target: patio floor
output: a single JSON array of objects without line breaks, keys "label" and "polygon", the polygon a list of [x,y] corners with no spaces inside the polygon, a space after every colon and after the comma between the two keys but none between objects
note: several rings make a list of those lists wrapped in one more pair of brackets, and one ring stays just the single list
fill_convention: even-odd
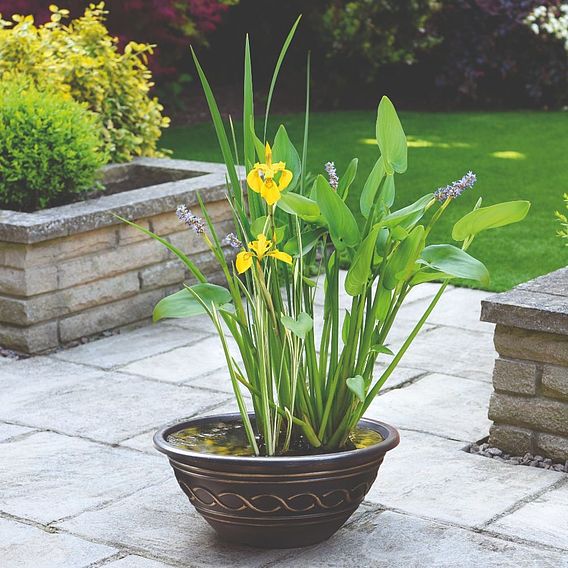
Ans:
[{"label": "patio floor", "polygon": [[[195,512],[175,482],[166,458],[152,449],[151,436],[159,425],[200,414],[236,410],[219,343],[207,321],[201,318],[149,326],[42,357],[16,361],[0,358],[0,556],[2,568],[99,567],[119,568],[198,567],[406,567],[568,567],[568,475],[552,471],[511,465],[463,452],[465,444],[486,437],[490,424],[487,413],[493,363],[492,326],[479,321],[479,303],[486,293],[456,288],[449,290],[368,414],[396,425],[401,431],[401,445],[388,455],[365,502],[349,523],[327,542],[307,549],[264,551],[223,544]],[[391,339],[395,347],[402,342],[411,321],[437,289],[435,285],[423,285],[404,309]]]}]

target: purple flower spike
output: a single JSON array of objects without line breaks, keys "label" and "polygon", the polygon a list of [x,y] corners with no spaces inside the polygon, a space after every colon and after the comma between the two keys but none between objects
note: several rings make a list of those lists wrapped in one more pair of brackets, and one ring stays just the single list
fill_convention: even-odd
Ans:
[{"label": "purple flower spike", "polygon": [[328,175],[329,179],[329,183],[331,187],[336,191],[339,183],[339,178],[338,178],[334,162],[329,161],[325,165],[325,169]]},{"label": "purple flower spike", "polygon": [[239,249],[243,247],[242,243],[237,237],[234,233],[229,233],[223,240],[223,244],[229,245],[231,247],[237,249]]},{"label": "purple flower spike", "polygon": [[458,197],[467,189],[473,187],[477,179],[475,174],[471,171],[468,171],[460,180],[456,181],[449,185],[439,188],[434,192],[434,196],[441,202],[442,202],[450,198],[454,198]]},{"label": "purple flower spike", "polygon": [[195,215],[184,205],[179,205],[176,210],[176,214],[180,221],[184,222],[189,228],[193,229],[196,234],[203,234],[205,230],[205,224],[203,220],[199,217]]}]

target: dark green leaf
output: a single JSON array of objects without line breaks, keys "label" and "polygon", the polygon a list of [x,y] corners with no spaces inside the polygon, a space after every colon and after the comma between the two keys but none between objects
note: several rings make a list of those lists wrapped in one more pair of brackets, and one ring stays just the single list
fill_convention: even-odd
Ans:
[{"label": "dark green leaf", "polygon": [[474,258],[464,251],[452,245],[445,244],[439,245],[431,245],[425,248],[421,255],[422,262],[428,266],[456,277],[478,281],[486,285],[489,281],[489,274],[486,267],[478,260]]},{"label": "dark green leaf", "polygon": [[319,175],[314,185],[315,195],[316,201],[328,225],[331,238],[336,248],[341,251],[349,247],[355,247],[359,244],[361,239],[358,224],[350,210],[347,206],[331,187],[328,182],[323,176]]},{"label": "dark green leaf", "polygon": [[364,292],[367,283],[371,274],[371,267],[378,235],[380,229],[380,225],[375,225],[358,248],[347,274],[345,284],[345,290],[349,295],[354,296],[358,295]]},{"label": "dark green leaf", "polygon": [[389,98],[383,95],[378,108],[376,127],[376,137],[384,162],[385,170],[387,174],[391,174],[395,171],[398,173],[404,173],[407,168],[407,143],[405,134],[395,109]]},{"label": "dark green leaf", "polygon": [[293,178],[286,190],[291,191],[296,187],[299,182],[301,174],[301,165],[298,153],[289,138],[285,126],[281,125],[280,126],[275,137],[272,149],[273,153],[273,162],[281,161],[285,163],[287,169],[291,171],[293,175]]},{"label": "dark green leaf", "polygon": [[[158,321],[165,318],[181,318],[190,317],[206,313],[204,308],[191,292],[187,288],[161,299],[156,305],[153,312],[153,320]],[[197,294],[205,305],[218,307],[225,306],[231,302],[232,298],[230,292],[224,287],[209,283],[201,283],[190,287],[194,294]]]},{"label": "dark green leaf", "polygon": [[365,402],[366,388],[365,381],[361,375],[357,375],[354,377],[348,378],[346,381],[347,386],[352,393],[362,402]]},{"label": "dark green leaf", "polygon": [[312,330],[313,326],[313,321],[311,317],[305,312],[301,312],[296,319],[286,315],[282,314],[281,317],[281,321],[284,327],[291,332],[300,338],[304,340],[308,332]]},{"label": "dark green leaf", "polygon": [[462,241],[472,235],[476,235],[482,231],[507,225],[518,222],[524,219],[530,208],[530,202],[520,200],[501,203],[486,207],[481,207],[474,210],[464,216],[454,225],[452,233],[452,238],[457,241]]},{"label": "dark green leaf", "polygon": [[358,162],[358,158],[353,158],[344,173],[339,177],[339,181],[337,189],[337,192],[342,199],[345,200],[348,194],[349,189],[355,178],[357,172]]},{"label": "dark green leaf", "polygon": [[383,157],[381,156],[376,162],[365,183],[362,190],[360,200],[360,208],[364,217],[368,217],[373,206],[377,191],[382,180],[386,176]]}]

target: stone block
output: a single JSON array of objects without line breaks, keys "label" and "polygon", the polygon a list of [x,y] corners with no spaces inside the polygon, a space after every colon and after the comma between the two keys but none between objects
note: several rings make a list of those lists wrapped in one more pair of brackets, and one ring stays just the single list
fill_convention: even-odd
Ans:
[{"label": "stone block", "polygon": [[482,320],[512,327],[516,327],[551,333],[568,334],[568,305],[566,301],[566,296],[525,290],[515,288],[511,291],[493,296],[488,300],[482,302]]},{"label": "stone block", "polygon": [[30,296],[56,290],[58,286],[57,273],[57,267],[53,265],[21,269],[0,265],[0,294],[5,295],[12,295],[22,297]]},{"label": "stone block", "polygon": [[[467,441],[477,440],[486,435],[490,425],[487,416],[487,407],[492,389],[489,383],[465,379],[439,374],[432,374],[421,379],[410,387],[395,389],[374,399],[365,415],[368,417],[394,424],[400,428],[422,431],[449,438]],[[436,411],[432,412],[433,407]]]},{"label": "stone block", "polygon": [[0,325],[0,346],[24,353],[35,354],[54,348],[59,344],[58,329],[57,321],[49,321],[27,327],[20,327],[4,324]]},{"label": "stone block", "polygon": [[546,398],[533,398],[517,396],[501,393],[494,393],[491,398],[488,417],[496,422],[530,428],[535,428],[541,431],[555,434],[568,435],[568,403]]},{"label": "stone block", "polygon": [[376,479],[367,496],[367,500],[381,506],[420,516],[470,527],[477,527],[538,491],[546,489],[563,478],[564,474],[534,468],[509,466],[496,460],[488,459],[461,451],[464,444],[435,436],[409,431],[402,431],[400,445],[387,454]]},{"label": "stone block", "polygon": [[[216,337],[208,337],[197,341],[188,346],[180,347],[176,349],[133,362],[122,369],[123,371],[158,380],[176,383],[183,383],[221,369],[225,369],[226,361],[220,339]],[[239,352],[235,342],[232,338],[227,338],[231,352],[236,359],[240,360]],[[188,342],[192,339],[193,335],[187,332]]]},{"label": "stone block", "polygon": [[493,383],[495,390],[530,395],[536,394],[537,386],[537,368],[534,363],[508,359],[498,358],[495,362],[493,377]]},{"label": "stone block", "polygon": [[562,552],[537,549],[498,538],[391,511],[366,513],[324,543],[300,550],[285,562],[273,564],[274,568],[295,567],[324,568],[468,568],[474,567],[485,568],[527,568],[531,567],[566,568]]},{"label": "stone block", "polygon": [[542,380],[543,394],[556,398],[568,400],[568,367],[562,366],[545,365],[543,369]]},{"label": "stone block", "polygon": [[[106,373],[100,376],[80,379],[63,384],[53,381],[48,389],[37,388],[35,395],[30,392],[36,385],[13,386],[23,394],[11,396],[9,406],[0,410],[0,414],[4,420],[12,421],[16,420],[31,427],[59,432],[71,436],[78,436],[109,444],[114,444],[165,424],[193,417],[228,400],[227,394],[217,394],[187,386],[182,387],[118,373]],[[42,381],[39,375],[31,379],[32,383]],[[145,396],[143,405],[139,404],[141,393]]]},{"label": "stone block", "polygon": [[86,539],[97,539],[117,547],[130,549],[179,567],[220,568],[224,567],[245,568],[259,568],[273,565],[277,559],[286,557],[290,554],[290,550],[265,550],[225,543],[216,537],[213,531],[194,509],[177,484],[164,456],[160,456],[162,460],[162,469],[170,478],[164,483],[144,490],[103,508],[87,512],[74,518],[63,521],[59,526]]},{"label": "stone block", "polygon": [[[514,538],[518,538],[561,549],[568,550],[568,499],[568,486],[564,485],[543,494],[536,499],[526,504],[488,526],[488,530]],[[568,564],[568,559],[566,555],[565,560]]]},{"label": "stone block", "polygon": [[158,467],[161,461],[159,457],[121,448],[115,448],[83,439],[61,435],[51,432],[41,432],[2,445],[3,460],[0,466],[0,483],[2,487],[2,500],[0,508],[4,513],[46,524],[77,514],[93,507],[97,507],[162,481],[171,475],[167,468]]},{"label": "stone block", "polygon": [[153,264],[168,259],[169,253],[166,248],[159,243],[152,240],[146,240],[99,253],[66,261],[58,265],[58,280],[60,289],[90,282]]},{"label": "stone block", "polygon": [[494,423],[490,429],[490,436],[489,441],[490,445],[501,449],[506,452],[517,456],[521,456],[528,452],[532,454],[535,450],[535,442],[534,444],[535,435],[532,430],[498,423]]},{"label": "stone block", "polygon": [[0,264],[18,268],[26,268],[34,266],[44,266],[53,264],[66,259],[86,255],[116,247],[117,243],[117,236],[115,231],[111,226],[70,236],[62,237],[26,245],[14,243],[0,243]]},{"label": "stone block", "polygon": [[[122,246],[141,241],[148,240],[151,238],[146,234],[135,227],[132,226],[125,223],[122,223],[117,226],[117,238],[118,246]],[[149,219],[135,219],[136,224],[148,230],[153,231],[153,227]]]},{"label": "stone block", "polygon": [[158,323],[130,331],[123,332],[118,335],[102,339],[70,349],[66,349],[56,353],[52,357],[61,360],[88,365],[94,365],[107,369],[123,365],[161,353],[165,352],[198,340],[204,337],[204,333],[199,330],[194,330],[190,334],[186,330],[170,326],[166,326]]},{"label": "stone block", "polygon": [[149,318],[156,303],[166,295],[175,291],[167,288],[140,293],[125,299],[94,307],[64,318],[59,321],[59,333],[61,342],[66,343],[78,338],[90,335]]},{"label": "stone block", "polygon": [[495,347],[501,356],[511,358],[556,364],[568,366],[568,336],[556,334],[540,332],[512,327],[497,325],[494,338]]},{"label": "stone block", "polygon": [[7,519],[0,518],[0,532],[2,536],[0,544],[0,557],[5,568],[25,568],[34,566],[44,568],[76,568],[80,566],[90,566],[118,552],[117,549],[108,546],[87,541],[68,534],[50,532],[32,526]]},{"label": "stone block", "polygon": [[138,274],[139,278],[140,286],[142,290],[147,290],[174,284],[181,284],[184,280],[186,276],[186,267],[179,259],[173,259],[141,269]]},{"label": "stone block", "polygon": [[22,326],[29,325],[57,318],[132,295],[138,292],[140,284],[137,272],[129,272],[63,290],[40,295],[36,295],[25,299],[5,297],[0,297],[0,312],[4,322]]},{"label": "stone block", "polygon": [[539,454],[558,460],[564,461],[568,460],[568,437],[542,433],[537,434],[536,443]]}]

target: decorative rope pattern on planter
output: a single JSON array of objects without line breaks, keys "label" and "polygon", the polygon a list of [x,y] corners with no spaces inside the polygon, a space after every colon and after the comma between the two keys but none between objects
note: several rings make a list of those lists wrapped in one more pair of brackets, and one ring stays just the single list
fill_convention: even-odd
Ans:
[{"label": "decorative rope pattern on planter", "polygon": [[[247,498],[239,494],[231,492],[225,492],[215,495],[210,490],[198,486],[191,488],[185,482],[179,481],[192,503],[197,503],[209,507],[218,506],[228,511],[235,512],[249,509],[257,513],[275,513],[283,510],[296,513],[309,511],[317,507],[324,509],[334,509],[344,504],[348,504],[359,501],[365,496],[370,487],[370,483],[366,482],[361,483],[352,489],[339,489],[327,492],[319,496],[311,492],[301,493],[285,498],[272,494],[261,494]],[[273,508],[261,508],[254,504],[262,499],[273,500],[275,504]],[[294,507],[292,503],[301,498],[308,498],[313,501],[306,507]],[[227,497],[235,498],[241,502],[241,506],[233,507],[222,501]],[[330,503],[325,501],[335,495],[341,495],[340,500]]]}]

